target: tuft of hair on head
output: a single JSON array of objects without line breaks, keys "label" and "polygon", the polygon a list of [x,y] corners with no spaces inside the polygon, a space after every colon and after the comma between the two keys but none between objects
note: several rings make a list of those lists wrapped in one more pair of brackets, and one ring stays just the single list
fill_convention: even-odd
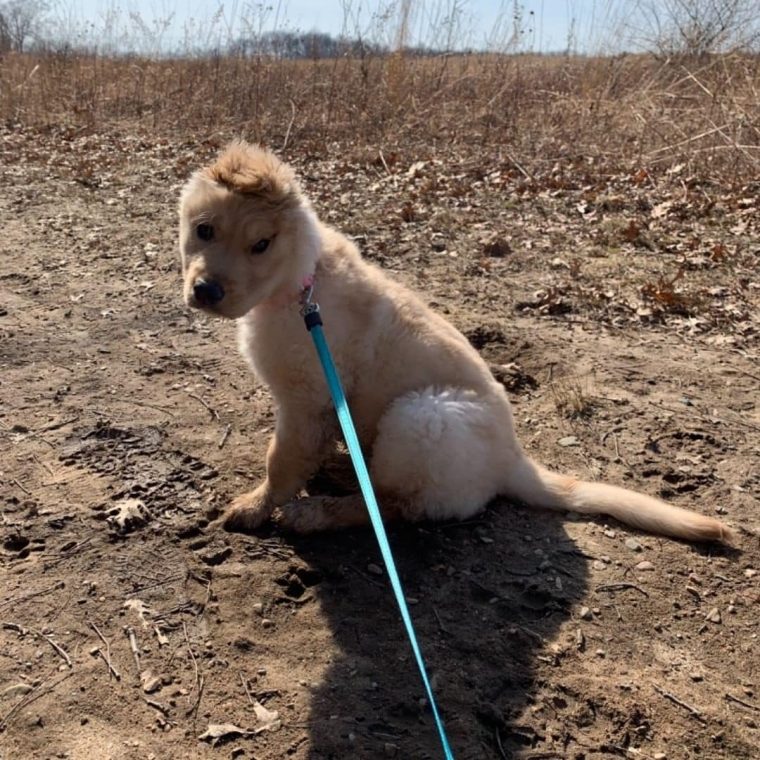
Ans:
[{"label": "tuft of hair on head", "polygon": [[297,203],[300,196],[300,190],[293,171],[289,166],[281,161],[270,151],[259,146],[238,140],[227,145],[213,164],[203,170],[202,175],[234,192],[258,198],[273,206],[285,206]]}]

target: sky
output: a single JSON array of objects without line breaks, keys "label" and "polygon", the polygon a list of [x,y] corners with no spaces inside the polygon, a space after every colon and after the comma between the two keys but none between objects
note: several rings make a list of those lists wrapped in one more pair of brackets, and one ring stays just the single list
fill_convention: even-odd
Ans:
[{"label": "sky", "polygon": [[[118,36],[122,43],[134,46],[171,48],[188,44],[195,46],[228,40],[249,30],[260,31],[277,30],[320,31],[336,35],[345,32],[351,37],[360,36],[393,46],[398,29],[399,9],[404,0],[269,0],[262,2],[243,0],[71,0],[58,0],[53,9],[54,25],[62,33],[75,29],[89,38],[101,41]],[[522,9],[518,49],[537,51],[564,51],[569,45],[580,52],[599,52],[603,47],[625,2],[609,0],[528,0],[516,3],[509,0],[408,0],[410,7],[408,44],[422,43],[444,48],[450,32],[458,47],[503,49],[510,44],[515,48],[514,6]]]}]

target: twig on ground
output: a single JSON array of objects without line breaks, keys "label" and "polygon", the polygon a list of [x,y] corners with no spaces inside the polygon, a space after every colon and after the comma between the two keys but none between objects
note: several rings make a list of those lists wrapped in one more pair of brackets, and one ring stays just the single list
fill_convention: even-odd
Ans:
[{"label": "twig on ground", "polygon": [[450,633],[443,623],[436,608],[434,605],[433,611],[438,623],[440,629],[443,633],[448,635]]},{"label": "twig on ground", "polygon": [[245,692],[248,698],[251,705],[254,705],[256,701],[251,694],[242,672],[240,672],[239,675]]},{"label": "twig on ground", "polygon": [[136,635],[133,628],[128,625],[125,629],[125,633],[129,640],[131,650],[136,667],[137,672],[139,677],[141,669],[139,650],[137,644]]},{"label": "twig on ground", "polygon": [[97,652],[105,662],[109,670],[109,674],[113,676],[116,680],[121,680],[121,675],[112,664],[110,650],[110,643],[108,642],[94,622],[90,621],[89,625],[96,633],[106,647],[106,652],[103,653],[102,649],[98,648]]},{"label": "twig on ground", "polygon": [[728,700],[734,702],[743,706],[749,709],[760,712],[760,707],[757,706],[743,700],[734,696],[729,693],[725,693],[724,697]]},{"label": "twig on ground", "polygon": [[218,448],[221,449],[223,448],[231,432],[232,424],[227,424],[225,428],[221,438],[218,444]]},{"label": "twig on ground", "polygon": [[500,755],[504,760],[508,760],[508,756],[505,751],[502,744],[498,726],[494,730],[497,747]]},{"label": "twig on ground", "polygon": [[7,606],[20,603],[36,597],[45,595],[61,589],[65,587],[65,582],[59,581],[49,588],[17,597],[12,597],[3,601],[0,605],[0,609],[4,608]]},{"label": "twig on ground", "polygon": [[655,690],[667,699],[687,710],[692,716],[703,724],[707,723],[701,712],[697,709],[656,685],[653,686]]},{"label": "twig on ground", "polygon": [[188,392],[188,396],[193,399],[197,401],[202,405],[208,410],[212,417],[218,421],[220,418],[218,412],[207,403],[204,399],[197,395]]},{"label": "twig on ground", "polygon": [[18,480],[19,479],[13,479],[11,482],[18,486],[18,488],[24,492],[26,494],[31,496],[31,492],[21,484]]},{"label": "twig on ground", "polygon": [[619,582],[617,583],[603,584],[596,587],[595,591],[611,591],[611,592],[628,589],[633,589],[638,591],[647,597],[649,596],[648,592],[641,587],[635,584],[627,582]]},{"label": "twig on ground", "polygon": [[379,588],[385,588],[384,584],[381,583],[375,580],[357,568],[353,566],[349,566],[351,569],[363,578],[368,582],[375,586]]},{"label": "twig on ground", "polygon": [[8,723],[13,716],[17,712],[51,691],[59,684],[70,676],[71,672],[69,671],[56,681],[45,688],[44,683],[39,685],[15,704],[0,720],[0,732],[4,731],[7,727]]},{"label": "twig on ground", "polygon": [[16,623],[9,622],[1,624],[3,628],[16,631],[22,636],[30,633],[47,641],[56,652],[66,663],[69,668],[73,668],[72,663],[66,651],[49,636],[31,627],[26,628]]},{"label": "twig on ground", "polygon": [[193,652],[187,631],[186,623],[183,621],[182,625],[185,641],[194,667],[195,683],[197,694],[195,702],[185,713],[188,717],[192,712],[194,720],[196,719],[204,689],[204,679],[203,674],[199,672],[197,660]]}]

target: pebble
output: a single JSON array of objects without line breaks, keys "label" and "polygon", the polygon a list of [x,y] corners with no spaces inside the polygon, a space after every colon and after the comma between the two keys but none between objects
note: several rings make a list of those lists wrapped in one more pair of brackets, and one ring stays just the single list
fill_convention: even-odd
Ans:
[{"label": "pebble", "polygon": [[606,653],[605,650],[601,649],[597,649],[595,653],[598,657],[602,658],[606,657]]},{"label": "pebble", "polygon": [[264,608],[263,603],[258,602],[253,604],[253,609],[255,613],[259,615],[263,615],[263,610]]},{"label": "pebble", "polygon": [[751,568],[747,568],[744,572],[745,577],[750,579],[756,576],[757,574],[757,570]]},{"label": "pebble", "polygon": [[591,620],[593,616],[591,609],[586,606],[582,606],[579,611],[579,615],[581,619],[586,620]]},{"label": "pebble", "polygon": [[629,549],[637,552],[642,551],[643,548],[639,541],[632,537],[630,537],[625,540],[625,546]]},{"label": "pebble", "polygon": [[604,570],[606,569],[606,565],[603,561],[599,560],[595,560],[592,564],[593,569],[596,570]]},{"label": "pebble", "polygon": [[5,697],[11,698],[25,695],[31,692],[34,688],[30,685],[25,683],[18,683],[5,688],[2,692],[2,696]]},{"label": "pebble", "polygon": [[667,754],[663,752],[658,752],[653,754],[653,760],[667,760]]},{"label": "pebble", "polygon": [[615,531],[611,529],[607,529],[605,530],[604,531],[604,535],[609,538],[615,538],[616,536],[616,531]]},{"label": "pebble", "polygon": [[367,566],[367,571],[372,574],[379,576],[383,575],[383,571],[381,567],[374,563],[369,563]]},{"label": "pebble", "polygon": [[388,742],[384,744],[384,752],[386,757],[395,757],[398,750],[398,746],[392,743]]},{"label": "pebble", "polygon": [[706,616],[706,620],[717,624],[721,624],[721,617],[719,609],[717,607],[711,609]]},{"label": "pebble", "polygon": [[150,670],[145,670],[141,675],[142,688],[145,694],[150,694],[154,693],[160,689],[162,684],[160,678],[156,677]]},{"label": "pebble", "polygon": [[273,620],[267,618],[263,618],[265,619],[262,619],[262,627],[267,628],[273,628],[275,624]]},{"label": "pebble", "polygon": [[211,547],[203,551],[198,554],[200,560],[206,564],[212,566],[216,566],[221,564],[227,560],[232,554],[232,548],[229,546],[222,546],[220,547]]},{"label": "pebble", "polygon": [[558,445],[565,447],[577,446],[580,444],[579,439],[575,436],[567,436],[558,440]]},{"label": "pebble", "polygon": [[654,566],[651,562],[647,561],[640,561],[635,567],[636,570],[641,571],[654,571]]}]

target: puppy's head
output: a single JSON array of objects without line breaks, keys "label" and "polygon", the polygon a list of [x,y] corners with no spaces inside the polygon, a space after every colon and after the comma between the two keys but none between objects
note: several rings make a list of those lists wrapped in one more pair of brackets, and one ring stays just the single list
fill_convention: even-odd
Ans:
[{"label": "puppy's head", "polygon": [[192,176],[183,189],[180,204],[180,248],[184,277],[184,298],[188,305],[223,317],[238,318],[262,303],[285,303],[296,300],[306,278],[313,274],[319,251],[319,238],[316,219],[307,200],[303,197],[292,170],[268,151],[242,142],[235,142],[228,146],[213,164],[200,170]]}]

